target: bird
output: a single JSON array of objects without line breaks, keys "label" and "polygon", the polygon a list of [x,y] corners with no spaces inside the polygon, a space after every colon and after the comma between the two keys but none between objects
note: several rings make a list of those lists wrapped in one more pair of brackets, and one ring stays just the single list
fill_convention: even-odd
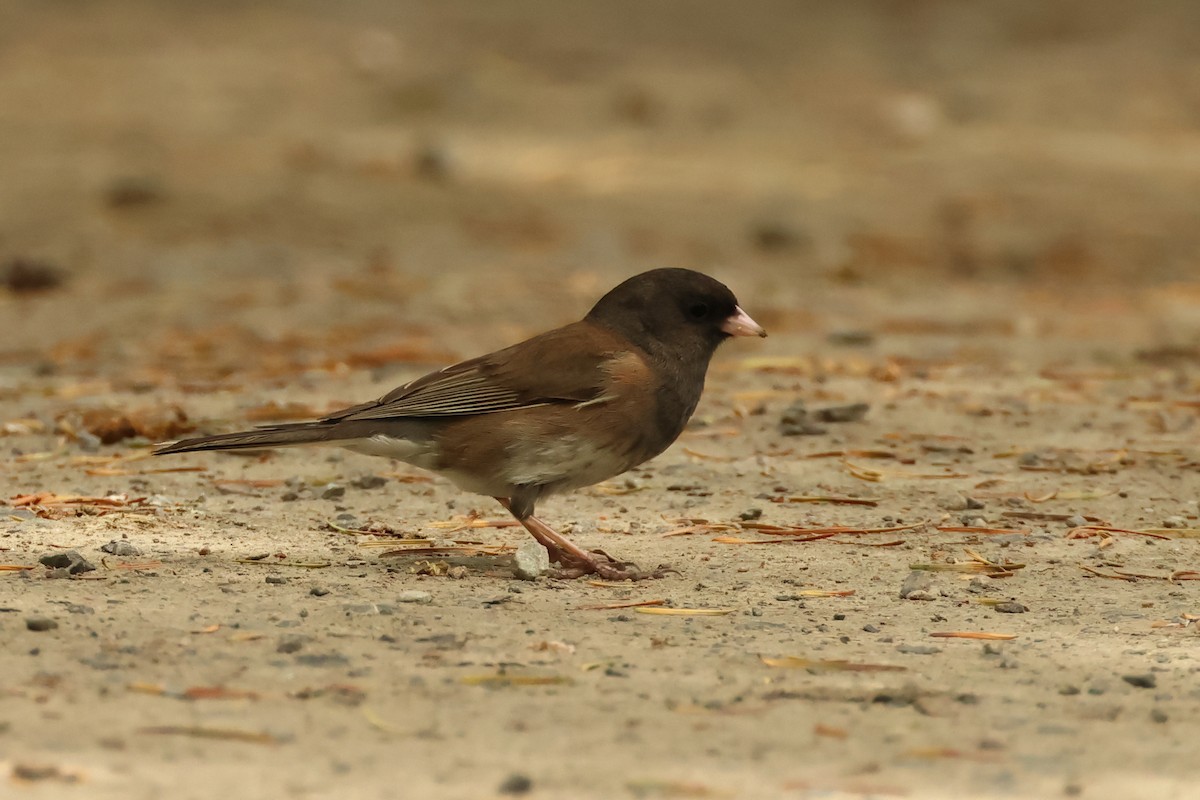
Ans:
[{"label": "bird", "polygon": [[733,291],[709,275],[686,269],[662,267],[632,276],[603,295],[582,319],[491,353],[450,365],[404,384],[373,401],[352,406],[313,421],[268,425],[251,430],[203,436],[160,444],[152,451],[156,456],[211,450],[248,450],[312,444],[336,445],[359,453],[390,458],[439,474],[467,492],[494,497],[546,550],[562,577],[594,575],[610,581],[661,576],[663,568],[649,573],[598,550],[584,550],[534,515],[540,500],[611,479],[661,454],[680,436],[701,398],[709,362],[719,346],[731,337],[768,335],[739,305]]}]

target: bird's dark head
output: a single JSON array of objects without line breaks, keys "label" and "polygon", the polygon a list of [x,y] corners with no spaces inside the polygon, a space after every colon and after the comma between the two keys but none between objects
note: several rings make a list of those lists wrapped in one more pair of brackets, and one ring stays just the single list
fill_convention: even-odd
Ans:
[{"label": "bird's dark head", "polygon": [[627,279],[603,296],[588,314],[586,319],[620,333],[651,355],[680,359],[709,358],[721,342],[732,336],[766,336],[766,332],[738,306],[737,299],[725,285],[707,275],[686,269],[656,269]]}]

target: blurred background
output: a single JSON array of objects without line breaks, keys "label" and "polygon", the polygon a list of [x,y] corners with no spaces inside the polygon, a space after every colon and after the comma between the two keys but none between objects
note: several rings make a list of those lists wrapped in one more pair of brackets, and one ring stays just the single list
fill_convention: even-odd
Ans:
[{"label": "blurred background", "polygon": [[1098,322],[1106,335],[1129,323],[1139,343],[1165,337],[1194,342],[1195,328],[1163,334],[1163,319],[1197,321],[1200,240],[1200,5],[1190,0],[1035,2],[609,0],[289,3],[5,0],[0,9],[0,268],[10,291],[1,301],[6,356],[80,365],[110,354],[151,375],[204,342],[168,349],[157,337],[184,330],[217,330],[252,349],[265,341],[304,344],[314,364],[366,342],[365,365],[389,362],[384,343],[408,336],[394,360],[436,361],[571,320],[621,277],[659,265],[691,267],[721,276],[776,333],[866,327],[892,307],[1002,334],[1051,334],[1065,308]]}]

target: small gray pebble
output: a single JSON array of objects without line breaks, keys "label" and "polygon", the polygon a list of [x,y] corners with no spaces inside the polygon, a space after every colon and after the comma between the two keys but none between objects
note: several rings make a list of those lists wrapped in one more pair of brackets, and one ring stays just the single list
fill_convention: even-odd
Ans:
[{"label": "small gray pebble", "polygon": [[1169,719],[1168,714],[1159,708],[1156,708],[1151,710],[1150,716],[1151,720],[1156,723],[1166,723]]},{"label": "small gray pebble", "polygon": [[69,604],[67,608],[68,613],[77,614],[94,614],[95,610],[90,606],[79,604]]},{"label": "small gray pebble", "polygon": [[318,586],[315,586],[310,589],[309,595],[316,597],[322,597],[330,594],[330,590],[326,588]]},{"label": "small gray pebble", "polygon": [[942,648],[933,645],[911,644],[903,643],[896,647],[897,651],[904,654],[923,655],[932,655],[942,652]]},{"label": "small gray pebble", "polygon": [[47,617],[38,617],[30,617],[26,619],[26,628],[31,631],[39,632],[43,632],[55,629],[59,627],[58,622]]},{"label": "small gray pebble", "polygon": [[1080,527],[1088,524],[1087,519],[1080,515],[1073,515],[1066,520],[1066,525],[1069,527]]},{"label": "small gray pebble", "polygon": [[529,793],[533,787],[533,782],[531,778],[521,773],[513,773],[506,778],[500,785],[497,790],[498,793],[508,795],[521,795]]},{"label": "small gray pebble", "polygon": [[1029,608],[1017,602],[1009,601],[995,605],[994,610],[1000,613],[1018,614],[1027,612]]},{"label": "small gray pebble", "polygon": [[550,564],[548,552],[542,545],[535,541],[528,541],[519,546],[513,556],[515,564],[514,569],[516,577],[522,580],[535,580],[549,570]]},{"label": "small gray pebble", "polygon": [[814,410],[811,415],[817,422],[832,423],[838,423],[857,422],[862,420],[870,409],[870,405],[866,403],[856,403],[844,405],[827,407]]},{"label": "small gray pebble", "polygon": [[38,559],[40,563],[52,569],[66,569],[69,574],[78,574],[95,570],[95,566],[90,563],[76,549],[45,554]]},{"label": "small gray pebble", "polygon": [[1153,673],[1146,673],[1142,674],[1135,674],[1123,675],[1122,678],[1126,683],[1138,688],[1155,688],[1157,684],[1156,677]]},{"label": "small gray pebble", "polygon": [[330,500],[339,499],[345,496],[346,490],[344,486],[333,484],[327,487],[321,494],[321,499]]},{"label": "small gray pebble", "polygon": [[902,583],[899,593],[900,599],[932,599],[932,594],[927,598],[912,598],[913,593],[922,592],[927,594],[933,583],[933,578],[930,572],[922,570],[912,570],[906,577]]},{"label": "small gray pebble", "polygon": [[1185,517],[1177,515],[1166,517],[1162,522],[1162,527],[1167,528],[1184,528],[1188,527],[1188,521]]},{"label": "small gray pebble", "polygon": [[953,511],[959,511],[969,509],[969,499],[965,496],[959,493],[948,493],[939,497],[937,501],[937,505],[944,510]]},{"label": "small gray pebble", "polygon": [[102,545],[98,548],[103,552],[117,556],[125,556],[132,557],[141,555],[141,551],[131,543],[125,540],[116,540],[116,539]]},{"label": "small gray pebble", "polygon": [[321,667],[345,666],[349,663],[349,659],[345,656],[339,653],[326,653],[324,654],[303,654],[296,656],[296,663],[304,666]]},{"label": "small gray pebble", "polygon": [[984,509],[986,506],[984,502],[971,497],[966,497],[966,508],[974,510]]},{"label": "small gray pebble", "polygon": [[411,604],[431,604],[433,597],[430,592],[418,590],[408,590],[399,593],[396,597],[397,602]]},{"label": "small gray pebble", "polygon": [[353,480],[350,484],[356,488],[367,490],[383,487],[387,483],[387,479],[378,475],[365,475]]},{"label": "small gray pebble", "polygon": [[990,587],[988,580],[980,576],[974,576],[967,585],[967,591],[974,593],[982,593],[987,591]]},{"label": "small gray pebble", "polygon": [[752,521],[760,519],[763,515],[762,509],[758,508],[749,508],[738,515],[742,521]]},{"label": "small gray pebble", "polygon": [[265,579],[266,584],[279,585],[283,585],[288,583],[288,578],[283,576],[269,575]]},{"label": "small gray pebble", "polygon": [[873,624],[867,624],[862,627],[863,632],[876,633],[880,632],[880,628]]},{"label": "small gray pebble", "polygon": [[297,636],[290,636],[281,639],[276,649],[277,653],[290,654],[295,653],[302,649],[304,642],[302,638]]}]

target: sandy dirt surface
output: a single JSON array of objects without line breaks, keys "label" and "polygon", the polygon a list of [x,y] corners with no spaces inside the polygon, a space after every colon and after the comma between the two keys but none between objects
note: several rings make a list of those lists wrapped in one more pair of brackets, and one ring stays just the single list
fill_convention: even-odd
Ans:
[{"label": "sandy dirt surface", "polygon": [[[0,8],[0,547],[0,796],[43,798],[276,797],[1195,798],[1200,717],[1200,274],[1196,195],[1200,171],[1200,18],[1194,3],[995,4],[699,3],[329,4],[26,3]],[[540,515],[585,545],[677,573],[634,585],[514,577],[513,550],[528,539],[494,503],[403,465],[328,449],[147,459],[149,441],[312,415],[373,397],[428,370],[575,319],[623,276],[664,264],[702,269],[724,279],[772,336],[723,347],[693,425],[667,454],[615,481],[542,504]],[[868,403],[861,420],[821,422],[819,410]],[[74,551],[96,568],[75,573],[39,561]]]}]

